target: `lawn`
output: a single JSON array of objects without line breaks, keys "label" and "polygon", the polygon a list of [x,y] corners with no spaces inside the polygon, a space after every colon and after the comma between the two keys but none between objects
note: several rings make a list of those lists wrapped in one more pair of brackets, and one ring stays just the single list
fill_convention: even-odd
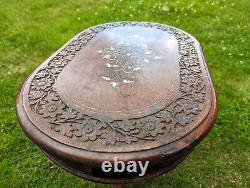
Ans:
[{"label": "lawn", "polygon": [[78,187],[96,188],[113,187],[109,185],[99,184],[79,179],[61,169],[49,161],[40,151],[23,133],[18,123],[15,113],[15,98],[21,84],[30,73],[41,63],[74,35],[83,30],[94,25],[107,22],[128,20],[157,22],[174,26],[183,29],[197,38],[201,43],[218,96],[219,110],[216,124],[208,136],[181,165],[169,173],[141,184],[130,184],[127,188],[138,187],[156,188],[165,187],[250,187],[250,43],[250,0],[224,0],[216,1],[208,0],[204,1],[198,0],[192,2],[187,0],[169,1],[157,0],[80,0],[35,0],[0,0],[0,187]]}]

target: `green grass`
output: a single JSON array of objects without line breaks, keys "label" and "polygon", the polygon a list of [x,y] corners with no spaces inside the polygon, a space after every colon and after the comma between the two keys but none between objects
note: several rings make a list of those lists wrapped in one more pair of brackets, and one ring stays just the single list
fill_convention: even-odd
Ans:
[{"label": "green grass", "polygon": [[218,94],[219,110],[218,117],[214,128],[208,136],[183,163],[174,170],[167,174],[141,184],[132,184],[127,187],[146,187],[150,188],[173,187],[250,187],[250,43],[250,0],[233,0],[207,1],[197,0],[192,3],[188,0],[170,1],[136,0],[132,1],[126,0],[66,0],[38,0],[0,0],[0,187],[86,187],[93,188],[112,187],[108,185],[97,184],[77,178],[51,163],[23,133],[17,121],[15,113],[15,97],[21,84],[30,73],[42,62],[73,36],[84,29],[97,24],[108,22],[129,20],[157,22],[174,26],[182,29],[194,35],[202,44],[205,56]]}]

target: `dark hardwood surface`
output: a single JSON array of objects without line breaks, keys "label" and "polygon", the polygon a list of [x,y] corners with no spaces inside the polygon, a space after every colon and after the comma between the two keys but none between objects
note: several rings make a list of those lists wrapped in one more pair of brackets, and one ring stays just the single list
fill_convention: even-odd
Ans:
[{"label": "dark hardwood surface", "polygon": [[[124,183],[135,182],[162,174],[170,170],[184,160],[193,149],[207,134],[212,127],[216,117],[217,109],[216,95],[202,52],[199,42],[189,34],[176,28],[155,23],[137,22],[115,22],[96,26],[79,33],[44,62],[29,76],[23,85],[17,98],[17,116],[24,131],[27,135],[50,159],[63,168],[80,177],[94,181],[106,183]],[[104,173],[101,169],[101,163],[105,160],[113,161],[115,156],[125,162],[132,160],[137,161],[150,161],[145,176],[141,177],[136,173]]]}]

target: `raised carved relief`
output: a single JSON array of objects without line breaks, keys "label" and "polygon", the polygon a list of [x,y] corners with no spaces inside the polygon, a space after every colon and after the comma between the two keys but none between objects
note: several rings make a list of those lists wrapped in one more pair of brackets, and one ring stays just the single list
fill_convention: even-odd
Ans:
[{"label": "raised carved relief", "polygon": [[[194,46],[194,41],[186,34],[180,31],[164,25],[149,23],[125,22],[121,23],[114,23],[97,26],[87,30],[78,36],[78,38],[72,41],[54,57],[50,60],[46,67],[40,69],[34,77],[31,84],[29,92],[29,102],[32,111],[47,121],[51,129],[61,135],[72,139],[78,142],[91,142],[95,141],[99,143],[110,145],[133,144],[140,140],[149,141],[155,140],[161,136],[175,131],[187,126],[195,120],[201,110],[203,109],[206,90],[202,77],[197,52]],[[160,29],[174,35],[178,41],[180,57],[180,97],[167,106],[162,110],[144,117],[124,120],[101,119],[96,117],[89,116],[67,106],[60,98],[53,86],[58,76],[65,66],[74,58],[78,51],[86,45],[99,32],[116,27],[122,27],[125,26],[139,26]],[[108,71],[104,74],[102,79],[106,80],[114,87],[121,83],[126,84],[130,84],[136,81],[136,76],[132,76],[140,70],[141,65],[138,63],[131,67],[127,65],[124,69],[128,70],[132,69],[133,75],[126,75],[120,79],[120,77],[114,76]],[[113,51],[110,46],[109,49],[101,49],[97,53],[103,55],[111,67],[119,63],[110,63],[110,57],[107,56],[106,51]],[[149,62],[153,61],[157,61],[158,55],[146,50],[142,53],[147,53],[151,56],[147,58]],[[115,81],[117,84],[111,84]],[[146,63],[143,59],[143,63]]]}]

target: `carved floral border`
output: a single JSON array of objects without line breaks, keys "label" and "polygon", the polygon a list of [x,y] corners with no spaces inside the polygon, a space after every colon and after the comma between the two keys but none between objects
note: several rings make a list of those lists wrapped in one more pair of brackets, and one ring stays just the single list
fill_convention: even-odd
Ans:
[{"label": "carved floral border", "polygon": [[[188,35],[181,31],[167,26],[155,23],[125,22],[113,23],[96,26],[87,30],[80,34],[77,38],[73,40],[63,49],[50,60],[46,67],[39,70],[31,81],[31,85],[29,89],[29,103],[32,111],[47,121],[51,130],[56,132],[64,136],[80,142],[93,142],[93,141],[107,145],[133,144],[139,141],[153,141],[163,135],[169,134],[182,127],[187,126],[193,122],[203,108],[206,92],[206,88],[202,76],[197,52],[194,45],[194,42]],[[62,101],[54,88],[55,81],[62,70],[89,41],[96,36],[99,32],[116,27],[123,27],[125,26],[139,26],[159,29],[174,35],[178,42],[180,57],[179,65],[180,67],[180,97],[167,106],[162,110],[148,116],[140,118],[121,120],[115,120],[99,119],[95,117],[89,116],[69,107]]]}]

